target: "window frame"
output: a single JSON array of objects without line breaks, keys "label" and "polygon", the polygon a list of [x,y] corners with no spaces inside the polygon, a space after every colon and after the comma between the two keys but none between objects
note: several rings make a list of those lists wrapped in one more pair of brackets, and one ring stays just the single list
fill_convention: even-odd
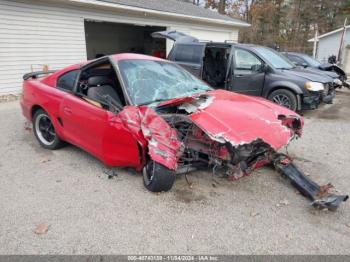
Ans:
[{"label": "window frame", "polygon": [[[81,70],[79,69],[74,69],[67,71],[59,76],[57,79],[56,84],[56,88],[65,92],[73,94],[75,93],[76,86],[79,78],[80,76]],[[61,78],[65,76],[70,73],[74,72],[75,70],[76,72],[76,74],[74,82],[71,90],[63,88],[58,85]]]},{"label": "window frame", "polygon": [[234,74],[235,70],[245,71],[246,72],[250,71],[252,73],[250,74],[259,73],[261,72],[250,70],[252,69],[239,68],[237,67],[236,54],[236,50],[241,50],[247,52],[256,58],[260,62],[262,66],[265,64],[265,61],[264,61],[258,56],[253,52],[244,48],[239,47],[235,47],[234,49],[233,56],[234,57],[233,62],[234,64],[233,71]]}]

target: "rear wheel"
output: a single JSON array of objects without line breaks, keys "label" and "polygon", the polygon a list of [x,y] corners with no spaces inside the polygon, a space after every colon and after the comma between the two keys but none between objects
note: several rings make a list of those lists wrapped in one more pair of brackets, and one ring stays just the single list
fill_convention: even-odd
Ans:
[{"label": "rear wheel", "polygon": [[33,130],[36,137],[41,146],[47,149],[51,149],[52,150],[57,149],[63,146],[64,142],[59,138],[56,132],[51,119],[47,113],[44,110],[40,109],[35,112],[35,113],[33,117]]},{"label": "rear wheel", "polygon": [[275,103],[285,107],[294,111],[298,110],[297,109],[297,99],[295,94],[288,90],[284,89],[280,89],[273,91],[268,97],[268,99]]},{"label": "rear wheel", "polygon": [[143,168],[143,179],[144,185],[149,191],[154,192],[169,191],[172,187],[174,183],[176,177],[175,172],[158,163],[153,161],[149,161],[147,165]]}]

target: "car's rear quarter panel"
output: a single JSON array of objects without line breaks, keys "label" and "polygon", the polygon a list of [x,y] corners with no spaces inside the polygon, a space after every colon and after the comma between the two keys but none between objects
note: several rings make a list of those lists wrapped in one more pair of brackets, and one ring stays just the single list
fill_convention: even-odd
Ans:
[{"label": "car's rear quarter panel", "polygon": [[60,103],[65,93],[60,90],[46,84],[42,82],[42,79],[33,79],[31,80],[27,80],[23,82],[23,94],[21,102],[22,110],[24,116],[30,121],[32,121],[33,114],[36,107],[40,107],[47,112],[50,116],[52,120],[55,127],[56,131],[60,137],[64,138],[63,135],[62,128],[58,122],[59,111]]}]

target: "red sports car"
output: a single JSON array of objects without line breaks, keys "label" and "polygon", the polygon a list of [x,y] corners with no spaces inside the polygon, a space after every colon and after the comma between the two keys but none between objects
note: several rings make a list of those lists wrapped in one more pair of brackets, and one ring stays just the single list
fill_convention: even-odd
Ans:
[{"label": "red sports car", "polygon": [[301,135],[304,120],[296,113],[261,98],[246,96],[223,90],[215,90],[174,63],[154,57],[134,54],[118,54],[100,58],[92,61],[70,66],[55,72],[35,72],[24,75],[22,105],[23,115],[32,122],[34,134],[41,145],[47,149],[58,149],[67,142],[82,148],[98,158],[108,167],[134,167],[137,171],[142,171],[144,184],[147,189],[154,192],[167,191],[172,187],[176,174],[202,168],[211,168],[214,173],[222,173],[234,180],[251,173],[254,169],[270,164],[283,174],[305,195],[313,200],[313,205],[320,208],[335,209],[348,196],[339,196],[328,193],[328,187],[318,185],[305,176],[297,169],[288,156],[278,153],[279,149],[287,145],[292,139]]}]

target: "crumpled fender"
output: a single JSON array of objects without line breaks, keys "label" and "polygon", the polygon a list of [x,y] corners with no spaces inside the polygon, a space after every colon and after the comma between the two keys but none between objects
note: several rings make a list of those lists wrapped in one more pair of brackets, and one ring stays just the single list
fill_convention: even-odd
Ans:
[{"label": "crumpled fender", "polygon": [[119,114],[123,124],[140,144],[148,153],[151,159],[163,165],[172,170],[176,170],[178,158],[179,158],[182,144],[178,139],[176,130],[171,127],[165,120],[152,109],[146,106],[126,106]]}]

